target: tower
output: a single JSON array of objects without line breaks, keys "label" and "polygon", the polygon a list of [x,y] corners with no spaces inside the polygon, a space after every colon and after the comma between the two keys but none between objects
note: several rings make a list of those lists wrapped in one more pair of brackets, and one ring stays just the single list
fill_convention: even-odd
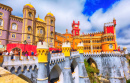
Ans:
[{"label": "tower", "polygon": [[46,65],[47,67],[48,60],[48,56],[49,48],[47,43],[45,42],[39,42],[37,43],[37,47],[38,61],[39,69],[38,70],[38,74],[37,83],[48,83],[47,70]]},{"label": "tower", "polygon": [[[64,75],[65,75],[64,79],[64,83],[73,83],[72,80],[71,68],[69,67],[71,66],[70,63],[70,58],[71,44],[68,42],[66,42],[62,44],[62,54],[63,52],[65,57],[64,70]],[[67,79],[67,80],[66,81],[66,79]]]},{"label": "tower", "polygon": [[49,47],[54,47],[54,41],[55,37],[54,39],[55,35],[55,18],[53,14],[49,12],[50,13],[47,13],[46,17],[45,15],[46,27],[45,39],[46,37],[45,41],[49,44]]},{"label": "tower", "polygon": [[72,37],[75,36],[79,36],[80,34],[79,24],[80,25],[79,20],[78,23],[77,22],[76,24],[74,20],[72,24],[72,29],[71,34],[72,32]]},{"label": "tower", "polygon": [[104,32],[102,36],[102,51],[111,51],[119,49],[118,48],[116,40],[116,29],[115,31],[116,21],[114,17],[113,22],[105,23],[104,26]]},{"label": "tower", "polygon": [[21,37],[22,41],[25,41],[25,39],[28,43],[33,44],[34,42],[34,35],[32,35],[36,33],[34,32],[35,30],[35,17],[36,11],[34,7],[30,4],[26,4],[23,9],[23,21],[22,34],[22,39]]}]

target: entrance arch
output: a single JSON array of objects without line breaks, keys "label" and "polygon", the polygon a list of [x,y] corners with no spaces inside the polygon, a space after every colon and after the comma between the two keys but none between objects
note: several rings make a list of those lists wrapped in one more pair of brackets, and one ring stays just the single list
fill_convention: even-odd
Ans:
[{"label": "entrance arch", "polygon": [[79,83],[79,73],[78,70],[79,72],[78,65],[75,59],[74,59],[71,64],[71,69],[73,80],[74,83]]},{"label": "entrance arch", "polygon": [[49,77],[48,81],[51,83],[57,82],[58,83],[64,83],[63,80],[63,73],[59,66],[56,64],[52,69],[49,75]]}]

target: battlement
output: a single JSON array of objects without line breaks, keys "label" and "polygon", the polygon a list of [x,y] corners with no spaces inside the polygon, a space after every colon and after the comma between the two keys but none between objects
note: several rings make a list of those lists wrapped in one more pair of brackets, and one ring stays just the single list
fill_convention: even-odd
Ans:
[{"label": "battlement", "polygon": [[104,32],[102,31],[98,32],[90,33],[83,34],[83,36],[86,35],[87,36],[88,35],[92,35],[92,36],[96,34],[102,34]]},{"label": "battlement", "polygon": [[79,52],[77,51],[72,51],[71,54],[71,58],[74,58],[79,57]]},{"label": "battlement", "polygon": [[106,27],[110,26],[114,26],[114,23],[112,22],[108,22],[110,23],[104,23],[105,28]]},{"label": "battlement", "polygon": [[83,47],[83,45],[84,47],[83,42],[79,43],[78,43],[77,47]]},{"label": "battlement", "polygon": [[62,44],[62,47],[71,47],[71,46],[70,42],[66,42]]},{"label": "battlement", "polygon": [[[25,56],[21,56],[21,58],[18,56],[14,56],[12,60],[11,57],[12,56],[4,56],[4,61],[2,67],[8,67],[10,69],[13,67],[15,67],[15,72],[17,72],[17,69],[20,65],[21,67],[26,66],[33,65],[33,66],[38,64],[38,58],[35,56],[27,56],[29,57]],[[26,68],[29,69],[29,67]]]},{"label": "battlement", "polygon": [[50,64],[53,63],[64,61],[65,61],[65,58],[64,53],[55,53],[51,54]]},{"label": "battlement", "polygon": [[84,56],[95,57],[116,57],[114,56],[119,57],[124,56],[124,53],[122,53],[118,51],[114,51],[112,52],[99,52],[95,53],[97,52],[92,53],[88,52],[90,53],[84,53]]},{"label": "battlement", "polygon": [[49,49],[49,47],[48,43],[44,42],[38,42],[37,45],[37,49]]}]

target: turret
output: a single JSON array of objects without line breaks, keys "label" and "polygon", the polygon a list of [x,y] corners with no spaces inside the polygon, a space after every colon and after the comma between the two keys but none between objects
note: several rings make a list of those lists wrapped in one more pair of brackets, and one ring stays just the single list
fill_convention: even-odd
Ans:
[{"label": "turret", "polygon": [[72,24],[72,29],[71,34],[72,32],[72,37],[75,36],[79,36],[80,34],[79,24],[80,25],[79,20],[78,23],[77,22],[76,24],[74,20]]},{"label": "turret", "polygon": [[62,54],[63,52],[65,57],[70,57],[71,45],[69,42],[66,42],[62,44]]},{"label": "turret", "polygon": [[114,17],[113,20],[114,26],[116,26],[116,19]]},{"label": "turret", "polygon": [[84,47],[83,42],[79,42],[81,43],[78,43],[77,47],[77,51],[79,51],[79,53],[85,53],[83,51]]},{"label": "turret", "polygon": [[47,38],[45,40],[48,44],[49,42],[49,47],[54,47],[54,43],[55,45],[54,41],[55,37],[54,39],[55,35],[55,16],[50,12],[46,14],[48,15],[45,16],[45,19],[47,27],[45,31],[46,31],[45,37]]},{"label": "turret", "polygon": [[34,30],[35,32],[35,24],[34,20],[35,22],[35,17],[36,11],[34,7],[30,4],[26,4],[23,9],[23,24],[22,33],[26,33],[27,34],[22,34],[22,41],[26,41],[25,40],[30,44],[34,43],[34,39],[35,39],[33,34],[35,34]]},{"label": "turret", "polygon": [[47,68],[48,64],[47,66],[48,60],[48,56],[49,48],[47,43],[45,42],[39,42],[37,43],[37,47],[38,61],[38,70],[37,83],[48,83],[47,70]]},{"label": "turret", "polygon": [[49,52],[48,48],[49,50],[48,43],[44,42],[38,42],[37,45],[37,50],[38,58],[38,62],[46,62],[44,63],[48,62],[48,52]]}]

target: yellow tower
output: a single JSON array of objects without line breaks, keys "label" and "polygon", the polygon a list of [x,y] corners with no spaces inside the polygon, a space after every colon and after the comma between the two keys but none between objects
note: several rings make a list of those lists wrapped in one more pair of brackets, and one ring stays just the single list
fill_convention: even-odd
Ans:
[{"label": "yellow tower", "polygon": [[63,52],[65,57],[70,57],[71,46],[69,42],[66,42],[62,44],[62,54]]},{"label": "yellow tower", "polygon": [[38,58],[38,62],[43,63],[41,62],[46,63],[48,62],[48,54],[49,50],[48,43],[44,42],[38,42],[37,45],[37,50]]},{"label": "yellow tower", "polygon": [[77,52],[78,50],[80,54],[85,52],[83,52],[84,47],[83,42],[80,43],[78,43],[77,48]]},{"label": "yellow tower", "polygon": [[22,33],[22,39],[21,37],[22,41],[26,41],[25,40],[30,44],[34,43],[34,34],[33,36],[35,29],[35,22],[34,24],[35,20],[35,17],[36,11],[34,7],[30,4],[26,4],[23,9],[23,24],[22,31],[23,35]]},{"label": "yellow tower", "polygon": [[49,47],[54,47],[55,45],[54,46],[55,33],[55,19],[54,15],[50,12],[46,14],[48,15],[45,16],[46,26],[46,32],[45,37],[46,39],[45,40],[49,45]]}]

